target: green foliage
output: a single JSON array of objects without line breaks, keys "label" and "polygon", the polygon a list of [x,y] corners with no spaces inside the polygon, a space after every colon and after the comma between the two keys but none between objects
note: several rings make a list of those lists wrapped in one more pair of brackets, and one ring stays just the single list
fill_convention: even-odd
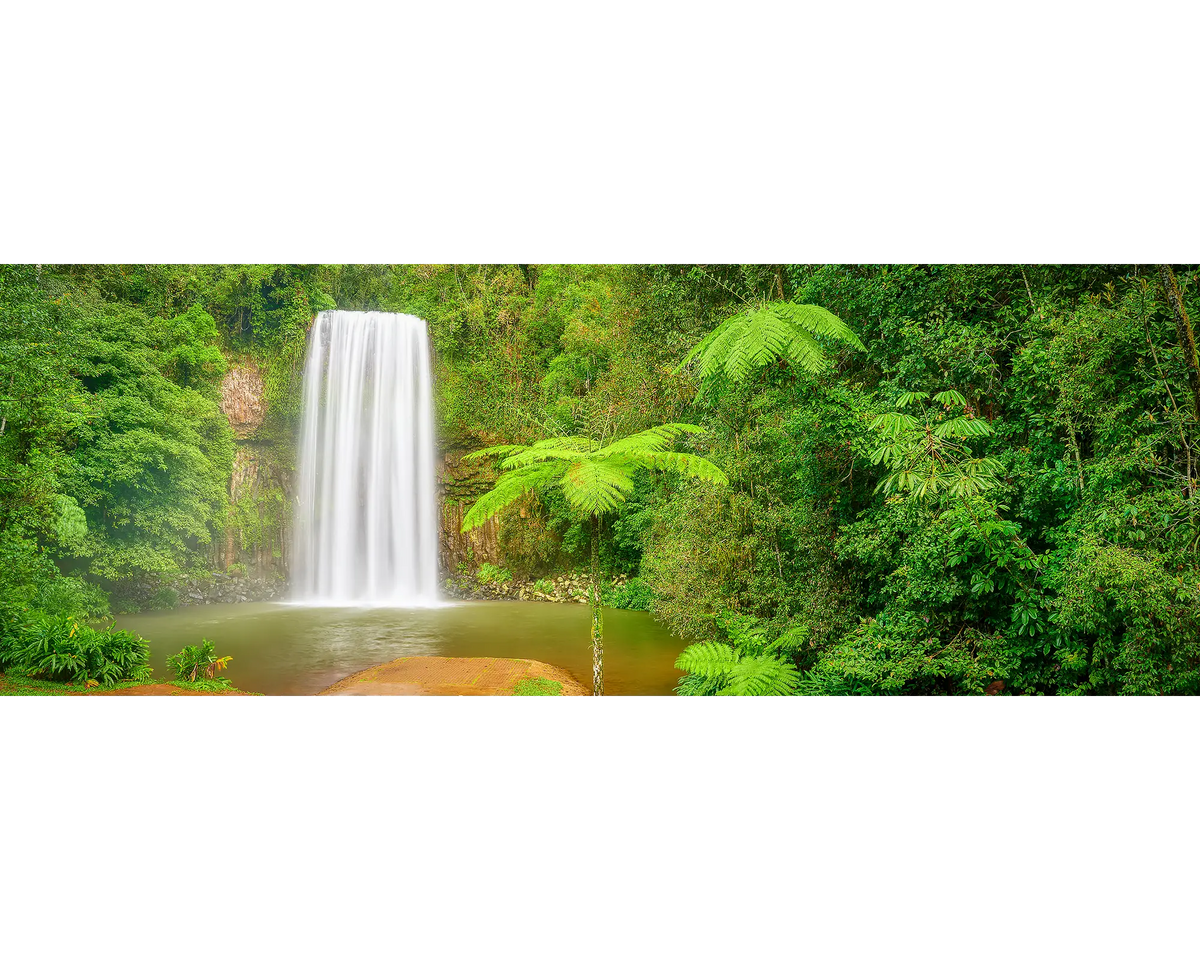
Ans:
[{"label": "green foliage", "polygon": [[202,680],[213,681],[219,684],[228,684],[228,679],[216,676],[220,671],[226,668],[232,656],[216,657],[214,644],[210,640],[202,638],[199,644],[185,646],[179,653],[167,658],[166,667],[173,672],[175,680],[192,683]]},{"label": "green foliage", "polygon": [[99,685],[110,687],[121,681],[145,681],[151,675],[148,664],[149,648],[147,642],[131,631],[107,629],[97,630],[64,613],[54,616],[35,612],[10,625],[0,639],[0,667],[6,674],[88,686]]},{"label": "green foliage", "polygon": [[529,445],[511,444],[488,447],[468,455],[467,459],[501,455],[500,468],[504,471],[493,489],[477,500],[464,517],[463,531],[477,526],[523,495],[556,484],[572,509],[582,516],[595,517],[611,512],[625,501],[634,488],[634,473],[643,469],[673,472],[715,484],[726,483],[724,474],[711,462],[697,455],[668,451],[668,447],[681,435],[700,433],[701,429],[689,424],[673,423],[650,428],[606,445],[585,437],[571,436],[548,438]]},{"label": "green foliage", "polygon": [[512,581],[512,572],[494,565],[488,562],[484,562],[480,567],[477,573],[478,580],[483,583],[508,583]]},{"label": "green foliage", "polygon": [[[974,457],[964,441],[992,436],[995,430],[985,421],[978,418],[964,397],[955,390],[943,390],[931,398],[941,409],[926,413],[922,419],[897,411],[882,414],[873,420],[870,428],[882,434],[883,441],[871,454],[871,463],[884,465],[889,471],[876,490],[911,494],[919,499],[945,494],[956,497],[968,497],[989,491],[997,486],[1002,465],[992,457]],[[901,394],[896,406],[903,408],[930,399],[928,393],[906,392]]]},{"label": "green foliage", "polygon": [[152,598],[149,605],[151,609],[160,610],[169,610],[173,609],[178,605],[179,599],[179,594],[175,589],[168,587],[163,587],[158,590]]},{"label": "green foliage", "polygon": [[31,604],[34,608],[68,616],[87,622],[91,622],[107,616],[110,611],[109,597],[101,588],[76,576],[57,576],[39,583],[37,591],[31,599]]},{"label": "green foliage", "polygon": [[601,603],[609,608],[644,611],[648,611],[651,607],[654,597],[653,591],[642,579],[634,577],[619,587],[607,583],[601,590]]},{"label": "green foliage", "polygon": [[1033,643],[1041,643],[1043,656],[1052,656],[1065,680],[1073,682],[1073,691],[1106,694],[1194,694],[1200,687],[1200,621],[1195,614],[1200,607],[1200,583],[1190,576],[1187,580],[1166,570],[1161,558],[1149,558],[1128,547],[1102,541],[1093,534],[1085,534],[1066,552],[1066,561],[1054,577],[1057,592],[1048,622],[1032,634]]},{"label": "green foliage", "polygon": [[870,414],[858,392],[789,382],[756,391],[747,386],[722,398],[708,421],[730,482],[728,487],[710,489],[682,483],[661,491],[649,530],[640,575],[654,590],[653,612],[680,635],[709,637],[719,630],[717,620],[726,610],[757,616],[781,628],[792,616],[803,613],[817,641],[846,628],[846,584],[838,569],[834,547],[839,512],[854,509],[856,487],[844,481],[853,474],[854,445],[861,445]]},{"label": "green foliage", "polygon": [[818,342],[819,337],[861,350],[865,349],[858,337],[849,327],[825,308],[811,304],[776,302],[762,302],[727,319],[692,348],[679,366],[685,366],[695,361],[699,377],[709,384],[722,379],[734,383],[744,380],[754,371],[776,361],[787,361],[812,374],[821,374],[831,369],[831,363]]},{"label": "green foliage", "polygon": [[535,677],[522,679],[517,683],[513,693],[514,696],[562,696],[562,682],[545,678]]},{"label": "green foliage", "polygon": [[728,615],[722,619],[728,641],[708,641],[691,644],[682,651],[674,665],[686,675],[677,683],[676,692],[681,695],[732,695],[736,696],[795,695],[800,691],[801,676],[792,658],[808,638],[809,632],[805,626],[794,625],[773,638],[766,624],[744,615]]},{"label": "green foliage", "polygon": [[502,456],[501,475],[494,488],[480,498],[465,515],[461,526],[464,531],[480,524],[523,495],[553,487],[564,496],[572,511],[590,521],[592,526],[590,603],[592,612],[593,694],[602,695],[603,667],[599,564],[599,518],[620,506],[634,489],[634,474],[642,469],[669,472],[721,484],[726,482],[724,475],[714,464],[697,455],[670,452],[667,448],[680,436],[702,432],[692,425],[673,423],[647,429],[604,446],[590,438],[571,436],[549,438],[529,445],[512,444],[491,446],[469,456]]},{"label": "green foliage", "polygon": [[[604,588],[604,603],[643,605],[688,640],[730,646],[747,674],[735,684],[731,667],[720,684],[750,690],[786,682],[794,664],[799,693],[976,693],[1003,679],[1006,693],[1198,693],[1195,602],[1200,582],[1200,437],[1177,320],[1162,298],[1155,272],[1138,266],[809,265],[148,265],[0,266],[0,632],[8,641],[38,612],[86,619],[106,613],[109,595],[147,597],[182,572],[201,573],[229,523],[242,549],[277,549],[291,511],[283,479],[294,444],[306,331],[316,309],[400,309],[426,318],[434,345],[438,434],[445,453],[492,448],[500,461],[499,480],[470,517],[501,514],[498,567],[528,578],[586,564],[631,577],[623,591]],[[267,419],[254,438],[262,482],[227,501],[234,442],[215,403],[220,375],[231,356],[254,358],[266,382]],[[745,616],[774,639],[803,617],[808,639],[787,654],[732,644],[729,616]],[[1174,266],[1182,298],[1194,318],[1200,273],[1195,265]],[[715,693],[713,677],[689,672],[680,687]],[[786,665],[775,680],[763,656]]]}]

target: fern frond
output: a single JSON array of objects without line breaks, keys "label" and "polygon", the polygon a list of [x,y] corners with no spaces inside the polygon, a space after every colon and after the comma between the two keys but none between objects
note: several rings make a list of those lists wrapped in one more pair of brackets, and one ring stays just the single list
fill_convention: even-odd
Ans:
[{"label": "fern frond", "polygon": [[573,435],[549,437],[530,445],[531,450],[553,449],[566,450],[571,450],[582,453],[594,451],[598,445],[596,441],[588,437]]},{"label": "fern frond", "polygon": [[767,652],[778,652],[790,654],[800,651],[810,638],[810,629],[804,625],[798,625],[788,629],[780,637],[773,641],[765,648]]},{"label": "fern frond", "polygon": [[633,435],[619,439],[596,451],[597,456],[602,457],[660,451],[664,450],[680,436],[687,434],[696,434],[705,432],[703,428],[688,423],[670,423],[646,429]]},{"label": "fern frond", "polygon": [[632,464],[621,458],[610,457],[603,460],[595,459],[584,459],[571,464],[562,476],[561,485],[568,504],[590,517],[609,512],[624,502],[634,488]]},{"label": "fern frond", "polygon": [[634,458],[639,464],[655,469],[675,472],[720,486],[728,485],[728,479],[722,470],[706,459],[696,455],[674,452],[646,453]]},{"label": "fern frond", "polygon": [[787,354],[788,359],[814,375],[822,373],[831,368],[832,365],[815,339],[805,331],[799,331],[789,344]]},{"label": "fern frond", "polygon": [[813,304],[780,303],[774,305],[779,312],[786,316],[791,324],[802,328],[813,335],[826,337],[833,340],[846,343],[860,351],[865,350],[865,346],[849,326],[826,308]]},{"label": "fern frond", "polygon": [[719,678],[712,678],[689,673],[684,675],[678,680],[674,693],[681,696],[713,696],[722,688],[724,681]]},{"label": "fern frond", "polygon": [[726,335],[728,331],[727,323],[722,323],[707,334],[690,350],[673,372],[679,374],[698,357],[708,351],[713,343],[718,337]]},{"label": "fern frond", "polygon": [[773,302],[757,306],[725,320],[690,351],[677,370],[697,360],[698,372],[702,380],[711,381],[721,374],[732,383],[743,380],[755,370],[780,359],[786,359],[814,373],[825,371],[831,365],[815,338],[821,336],[865,350],[859,339],[846,324],[827,310],[816,305]]},{"label": "fern frond", "polygon": [[[779,311],[768,306],[744,315],[744,323],[740,326],[737,337],[731,337],[722,366],[727,377],[732,382],[739,382],[755,370],[786,354],[792,341],[796,336],[796,331]],[[806,355],[811,353],[806,344]],[[808,342],[812,343],[811,337],[807,337]]]},{"label": "fern frond", "polygon": [[721,679],[728,676],[740,658],[733,647],[728,644],[715,641],[705,641],[691,644],[682,651],[675,662],[675,668],[701,677]]},{"label": "fern frond", "polygon": [[794,664],[769,655],[743,656],[729,671],[727,685],[716,695],[751,696],[782,695],[796,695],[799,689],[801,676]]},{"label": "fern frond", "polygon": [[491,456],[507,455],[527,449],[527,445],[519,444],[507,444],[505,445],[497,445],[484,448],[477,450],[463,456],[463,460],[473,460]]},{"label": "fern frond", "polygon": [[595,442],[583,437],[557,437],[524,447],[501,462],[503,469],[518,469],[534,463],[550,460],[576,461],[593,452],[596,446]]},{"label": "fern frond", "polygon": [[461,528],[464,532],[481,525],[524,494],[542,488],[562,474],[567,466],[560,462],[552,462],[533,465],[504,474],[500,477],[493,489],[482,495],[464,516]]}]

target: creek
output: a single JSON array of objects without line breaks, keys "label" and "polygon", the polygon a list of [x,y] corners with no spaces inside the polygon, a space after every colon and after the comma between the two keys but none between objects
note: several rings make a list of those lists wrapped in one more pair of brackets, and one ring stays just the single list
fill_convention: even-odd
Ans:
[{"label": "creek", "polygon": [[[313,606],[285,603],[214,604],[118,616],[117,627],[135,630],[149,641],[155,677],[169,678],[165,658],[206,637],[214,642],[217,655],[233,657],[225,674],[240,689],[272,695],[304,695],[316,693],[349,674],[404,656],[497,657],[539,660],[566,669],[590,690],[591,667],[590,616],[587,605],[508,601],[459,601],[428,608]],[[669,695],[680,675],[673,663],[685,644],[644,612],[604,610],[605,695]]]}]

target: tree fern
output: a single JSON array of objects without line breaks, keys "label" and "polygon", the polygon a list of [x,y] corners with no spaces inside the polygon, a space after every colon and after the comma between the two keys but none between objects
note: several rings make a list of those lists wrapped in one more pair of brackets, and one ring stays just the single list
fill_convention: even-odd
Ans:
[{"label": "tree fern", "polygon": [[708,386],[722,376],[731,382],[741,381],[756,370],[778,360],[786,360],[814,374],[828,370],[831,365],[817,338],[823,338],[861,350],[865,349],[860,340],[846,324],[825,308],[810,304],[771,302],[757,305],[724,321],[692,348],[678,369],[682,369],[695,361],[700,379]]},{"label": "tree fern", "polygon": [[681,436],[703,432],[698,426],[682,423],[668,423],[619,439],[605,446],[587,437],[563,436],[546,438],[529,445],[495,445],[469,454],[466,459],[498,457],[501,474],[492,490],[481,496],[463,517],[462,531],[478,527],[524,494],[559,486],[570,508],[593,523],[592,539],[593,693],[602,694],[602,645],[597,552],[599,517],[617,510],[634,490],[634,475],[642,469],[676,473],[721,486],[728,482],[722,470],[701,456],[669,450]]}]

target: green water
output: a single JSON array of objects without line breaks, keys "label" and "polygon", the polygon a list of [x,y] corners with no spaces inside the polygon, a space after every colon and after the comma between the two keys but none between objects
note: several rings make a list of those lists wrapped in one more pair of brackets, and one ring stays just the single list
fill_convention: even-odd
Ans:
[{"label": "green water", "polygon": [[[137,631],[149,641],[155,677],[170,678],[164,662],[168,656],[206,636],[215,643],[217,654],[234,657],[225,675],[240,689],[268,694],[314,694],[351,673],[404,656],[495,657],[535,659],[564,668],[591,690],[590,614],[586,605],[496,601],[463,601],[432,609],[306,607],[279,603],[216,604],[117,617],[117,626]],[[669,695],[680,674],[672,665],[685,644],[642,612],[604,610],[605,695]]]}]

